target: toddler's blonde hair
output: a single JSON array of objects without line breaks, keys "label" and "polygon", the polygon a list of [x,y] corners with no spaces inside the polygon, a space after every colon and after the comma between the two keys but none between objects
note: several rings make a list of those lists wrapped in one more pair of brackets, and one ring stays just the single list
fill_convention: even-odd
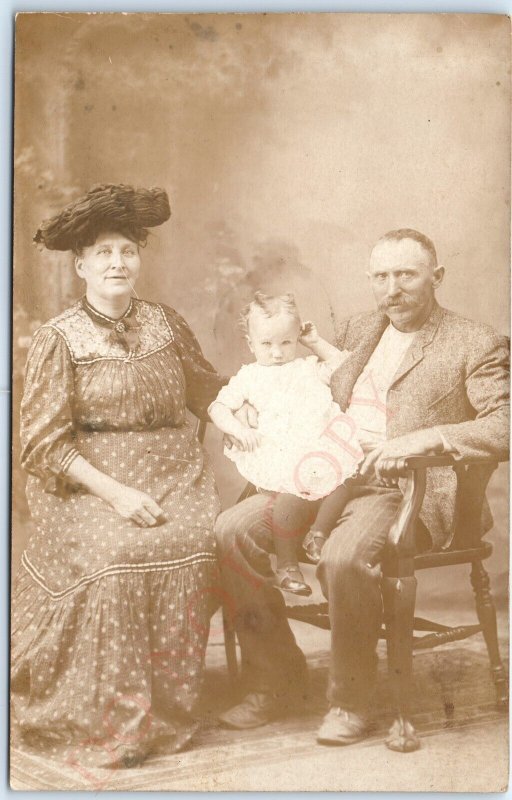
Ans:
[{"label": "toddler's blonde hair", "polygon": [[268,295],[260,291],[256,291],[253,299],[241,312],[238,323],[240,329],[246,337],[249,335],[249,323],[250,317],[253,312],[257,311],[269,318],[284,313],[289,315],[301,325],[301,320],[294,296],[291,292],[278,296]]}]

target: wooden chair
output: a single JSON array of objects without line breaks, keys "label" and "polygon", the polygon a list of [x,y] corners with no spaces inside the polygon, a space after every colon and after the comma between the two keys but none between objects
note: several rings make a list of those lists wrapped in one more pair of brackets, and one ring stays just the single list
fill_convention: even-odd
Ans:
[{"label": "wooden chair", "polygon": [[[482,633],[486,642],[499,710],[506,710],[508,706],[508,684],[498,645],[496,613],[490,589],[489,577],[482,563],[492,552],[492,544],[482,540],[480,521],[487,483],[497,465],[496,461],[482,460],[455,461],[450,455],[442,456],[418,456],[386,461],[385,473],[392,478],[406,478],[404,497],[390,531],[382,563],[382,587],[384,624],[380,637],[386,639],[388,667],[396,716],[386,743],[390,749],[405,752],[416,750],[421,745],[410,719],[412,684],[413,650],[436,647]],[[424,569],[458,565],[471,564],[470,580],[474,592],[478,624],[450,627],[414,616],[417,580],[414,572]],[[420,526],[419,515],[425,491],[427,469],[434,467],[453,467],[458,481],[456,515],[457,521],[450,546],[446,550],[418,553],[416,543]],[[287,616],[330,630],[328,603],[287,606]],[[225,649],[230,676],[235,679],[238,672],[235,631],[224,614]],[[239,502],[255,492],[249,484],[239,498]],[[414,631],[424,631],[426,635],[414,637]]]}]

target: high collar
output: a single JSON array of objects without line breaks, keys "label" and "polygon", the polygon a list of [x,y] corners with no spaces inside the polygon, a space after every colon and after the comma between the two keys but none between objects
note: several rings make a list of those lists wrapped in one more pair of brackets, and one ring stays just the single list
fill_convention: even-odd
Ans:
[{"label": "high collar", "polygon": [[87,299],[86,295],[84,295],[81,300],[82,307],[94,322],[105,327],[115,326],[120,320],[124,320],[128,317],[132,315],[135,305],[132,298],[130,298],[130,302],[128,308],[120,317],[114,318],[104,314],[96,309]]},{"label": "high collar", "polygon": [[139,334],[141,327],[137,318],[137,307],[132,297],[128,308],[124,314],[118,318],[112,318],[100,312],[91,305],[85,296],[81,300],[82,307],[85,312],[95,324],[110,331],[109,339],[112,344],[119,344],[130,354],[135,352],[139,343]]}]

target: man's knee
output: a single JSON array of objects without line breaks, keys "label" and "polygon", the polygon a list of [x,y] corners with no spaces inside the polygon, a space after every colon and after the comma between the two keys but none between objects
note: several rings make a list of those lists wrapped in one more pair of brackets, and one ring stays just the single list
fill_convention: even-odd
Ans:
[{"label": "man's knee", "polygon": [[257,495],[231,507],[220,514],[217,519],[215,529],[219,550],[223,551],[235,549],[251,553],[255,549],[269,552],[272,544],[272,535],[265,518],[265,510],[267,503],[264,497]]},{"label": "man's knee", "polygon": [[380,573],[379,565],[374,559],[370,559],[364,549],[355,542],[351,546],[348,540],[339,537],[329,539],[323,549],[320,563],[318,568],[319,577],[324,576],[330,580],[351,582],[376,578]]},{"label": "man's knee", "polygon": [[341,549],[330,548],[324,546],[319,567],[324,571],[342,576],[357,570],[361,563],[357,555],[352,552],[345,552]]}]

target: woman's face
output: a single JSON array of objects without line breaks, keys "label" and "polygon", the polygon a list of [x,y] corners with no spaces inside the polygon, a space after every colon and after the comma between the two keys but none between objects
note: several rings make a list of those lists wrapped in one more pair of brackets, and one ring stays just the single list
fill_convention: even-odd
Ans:
[{"label": "woman's face", "polygon": [[106,232],[100,234],[93,245],[85,247],[75,260],[75,265],[78,276],[85,280],[87,287],[87,296],[94,306],[94,299],[106,301],[119,299],[124,296],[130,296],[140,271],[140,258],[138,245],[121,234],[114,232]]}]

